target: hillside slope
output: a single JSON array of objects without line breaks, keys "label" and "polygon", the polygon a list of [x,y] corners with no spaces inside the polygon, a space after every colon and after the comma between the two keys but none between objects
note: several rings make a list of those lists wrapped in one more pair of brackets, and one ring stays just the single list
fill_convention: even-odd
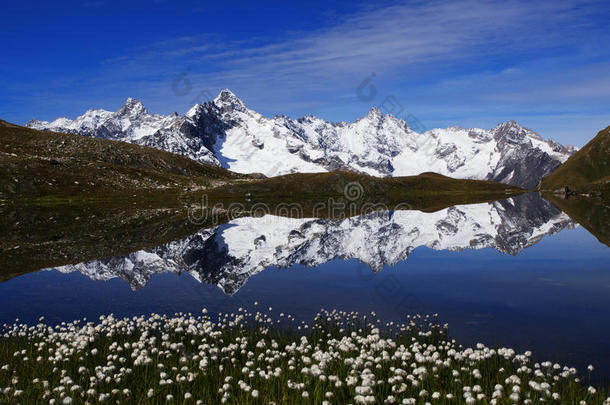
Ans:
[{"label": "hillside slope", "polygon": [[545,191],[554,191],[568,187],[568,189],[577,192],[590,192],[594,191],[601,192],[607,196],[610,188],[610,126],[600,132],[589,142],[572,156],[556,170],[551,174],[543,178],[538,189]]},{"label": "hillside slope", "polygon": [[218,186],[228,181],[245,178],[250,176],[237,174],[216,166],[195,161],[178,155],[152,148],[104,139],[90,138],[77,135],[34,130],[16,125],[0,120],[0,198],[5,199],[17,197],[38,197],[47,195],[62,196],[85,195],[100,196],[110,192],[115,193],[176,188]]}]

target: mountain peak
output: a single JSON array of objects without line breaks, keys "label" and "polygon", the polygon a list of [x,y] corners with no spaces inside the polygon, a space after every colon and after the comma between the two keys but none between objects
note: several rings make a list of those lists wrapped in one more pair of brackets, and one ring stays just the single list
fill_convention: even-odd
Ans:
[{"label": "mountain peak", "polygon": [[566,150],[571,153],[574,153],[580,149],[576,146],[571,144],[566,144],[568,145],[565,145]]},{"label": "mountain peak", "polygon": [[134,98],[127,98],[125,103],[118,111],[118,115],[126,115],[130,116],[135,117],[148,114],[148,112],[144,106],[142,102]]},{"label": "mountain peak", "polygon": [[30,127],[35,128],[37,124],[38,125],[43,123],[44,122],[33,118],[25,124],[26,127]]},{"label": "mountain peak", "polygon": [[543,139],[540,135],[533,131],[529,129],[524,127],[518,123],[514,120],[504,122],[500,123],[492,130],[496,135],[509,141],[513,143],[521,143],[525,141],[529,138],[533,138],[537,140],[543,141]]},{"label": "mountain peak", "polygon": [[124,106],[137,107],[144,107],[142,102],[139,100],[134,98],[128,97],[130,98],[127,98],[125,103]]},{"label": "mountain peak", "polygon": [[223,89],[214,100],[214,103],[220,107],[225,106],[229,106],[236,110],[241,111],[245,111],[246,107],[242,100],[241,100],[232,92],[228,89]]},{"label": "mountain peak", "polygon": [[185,114],[185,117],[190,118],[192,118],[196,116],[202,111],[203,107],[203,105],[201,104],[196,104],[188,110]]},{"label": "mountain peak", "polygon": [[226,89],[221,90],[218,96],[219,97],[230,97],[237,98],[237,97],[230,89],[226,88]]},{"label": "mountain peak", "polygon": [[506,129],[510,128],[519,129],[525,129],[521,125],[514,120],[510,120],[508,121],[502,122],[497,125],[495,129]]},{"label": "mountain peak", "polygon": [[370,109],[365,117],[365,118],[377,120],[381,119],[383,117],[383,113],[376,107],[374,106],[370,108]]}]

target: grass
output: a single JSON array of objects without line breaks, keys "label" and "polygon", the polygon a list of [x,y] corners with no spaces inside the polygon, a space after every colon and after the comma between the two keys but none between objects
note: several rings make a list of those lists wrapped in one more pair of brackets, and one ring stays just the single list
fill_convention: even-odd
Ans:
[{"label": "grass", "polygon": [[241,310],[230,314],[220,314],[214,319],[206,314],[155,315],[121,319],[103,315],[98,322],[76,321],[55,326],[14,324],[6,326],[0,345],[0,402],[10,404],[52,403],[57,404],[111,402],[142,404],[192,403],[197,404],[225,403],[234,404],[348,404],[396,403],[409,404],[431,403],[438,404],[539,404],[608,404],[607,391],[587,386],[584,379],[573,369],[548,362],[533,363],[530,352],[519,354],[508,348],[491,349],[480,344],[472,348],[464,348],[448,337],[448,325],[440,325],[435,316],[407,316],[404,324],[382,323],[373,315],[322,310],[311,324],[296,321],[291,315],[275,314],[272,309],[257,311]]}]

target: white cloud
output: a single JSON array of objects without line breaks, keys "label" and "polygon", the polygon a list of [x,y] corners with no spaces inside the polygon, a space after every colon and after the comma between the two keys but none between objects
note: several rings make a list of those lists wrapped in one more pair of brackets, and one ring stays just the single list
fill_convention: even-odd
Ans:
[{"label": "white cloud", "polygon": [[240,85],[254,85],[261,83],[266,86],[271,81],[294,88],[303,85],[323,88],[329,84],[336,85],[362,77],[374,71],[380,74],[398,74],[400,79],[407,79],[406,75],[416,73],[423,68],[442,69],[473,57],[485,63],[484,58],[492,59],[512,53],[536,52],[543,48],[557,48],[560,44],[565,47],[570,39],[566,34],[572,27],[581,26],[589,11],[586,7],[576,8],[567,2],[557,1],[533,2],[511,1],[501,2],[461,0],[457,1],[435,1],[423,3],[405,3],[349,16],[332,28],[311,32],[282,41],[269,41],[258,46],[227,43],[222,52],[203,52],[197,60],[204,64],[211,62],[217,69],[206,73],[201,78],[211,82],[225,83],[234,80]]}]

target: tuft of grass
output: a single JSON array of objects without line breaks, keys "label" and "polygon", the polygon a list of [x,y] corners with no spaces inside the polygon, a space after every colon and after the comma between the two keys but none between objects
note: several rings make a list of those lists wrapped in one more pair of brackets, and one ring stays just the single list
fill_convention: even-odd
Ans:
[{"label": "tuft of grass", "polygon": [[284,404],[392,404],[516,404],[610,404],[606,389],[590,388],[574,369],[549,362],[533,363],[530,351],[520,354],[509,348],[492,349],[480,344],[467,349],[448,337],[448,325],[440,325],[436,316],[407,316],[405,323],[381,323],[374,315],[322,310],[310,324],[298,322],[288,314],[272,315],[272,311],[254,310],[240,309],[234,313],[208,316],[205,310],[199,315],[178,313],[173,316],[157,315],[118,319],[111,315],[100,317],[99,322],[77,321],[51,326],[41,323],[31,326],[20,324],[7,325],[0,339],[0,402],[10,404],[132,403],[163,404],[173,403]]}]

